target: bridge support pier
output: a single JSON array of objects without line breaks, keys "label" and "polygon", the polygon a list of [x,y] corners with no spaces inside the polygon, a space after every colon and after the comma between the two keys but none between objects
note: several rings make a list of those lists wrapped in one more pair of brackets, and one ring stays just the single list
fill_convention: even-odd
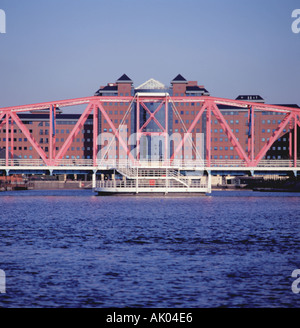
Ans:
[{"label": "bridge support pier", "polygon": [[208,173],[207,184],[207,193],[211,194],[212,190],[212,178],[211,171],[209,170],[206,172]]},{"label": "bridge support pier", "polygon": [[93,170],[92,181],[92,188],[95,189],[96,187],[96,176],[97,170]]}]

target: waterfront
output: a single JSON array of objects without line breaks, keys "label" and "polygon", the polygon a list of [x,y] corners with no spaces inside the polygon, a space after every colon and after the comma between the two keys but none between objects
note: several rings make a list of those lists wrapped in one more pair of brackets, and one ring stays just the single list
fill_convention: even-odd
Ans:
[{"label": "waterfront", "polygon": [[292,293],[291,286],[295,278],[291,278],[292,271],[300,267],[299,193],[263,193],[247,191],[214,192],[210,197],[191,197],[95,196],[91,190],[33,190],[28,191],[3,192],[0,196],[1,211],[0,218],[0,268],[6,272],[6,294],[0,294],[0,307],[167,307],[171,308],[232,307],[300,307],[300,295]]}]

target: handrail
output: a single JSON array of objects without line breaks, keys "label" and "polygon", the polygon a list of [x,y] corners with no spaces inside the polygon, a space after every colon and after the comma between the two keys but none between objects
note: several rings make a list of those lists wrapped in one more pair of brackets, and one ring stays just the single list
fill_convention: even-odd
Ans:
[{"label": "handrail", "polygon": [[[0,161],[0,167],[21,167],[19,166],[36,167],[91,167],[95,168],[100,167],[102,168],[126,170],[132,174],[134,174],[136,169],[163,169],[167,168],[182,169],[186,168],[190,169],[199,170],[207,168],[246,168],[248,167],[244,160],[211,160],[209,167],[206,160],[195,160],[185,161],[181,160],[173,161],[146,161],[132,162],[128,160],[97,160],[96,164],[92,159],[63,159],[47,165],[42,159],[8,159],[8,161],[2,158]],[[258,164],[253,166],[253,168],[261,168],[265,167],[270,168],[294,168],[294,160],[261,160]],[[298,159],[296,168],[300,167],[300,161]]]}]

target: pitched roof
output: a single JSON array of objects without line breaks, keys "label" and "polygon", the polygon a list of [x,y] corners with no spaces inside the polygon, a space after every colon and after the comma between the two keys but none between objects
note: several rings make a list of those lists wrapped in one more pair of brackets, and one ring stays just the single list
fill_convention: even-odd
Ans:
[{"label": "pitched roof", "polygon": [[120,83],[133,83],[133,81],[125,74],[124,74],[115,82]]},{"label": "pitched roof", "polygon": [[117,91],[118,89],[118,87],[114,85],[113,86],[109,85],[106,85],[108,86],[103,86],[105,87],[99,89],[102,91]]},{"label": "pitched roof", "polygon": [[179,74],[170,82],[173,83],[187,83],[186,79],[180,74]]},{"label": "pitched roof", "polygon": [[158,81],[152,78],[142,84],[136,88],[137,90],[141,89],[148,90],[165,89],[166,88],[165,85]]}]

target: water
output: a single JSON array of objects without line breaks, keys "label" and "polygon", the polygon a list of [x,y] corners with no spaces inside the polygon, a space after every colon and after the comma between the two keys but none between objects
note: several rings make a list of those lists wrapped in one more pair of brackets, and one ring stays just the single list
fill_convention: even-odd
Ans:
[{"label": "water", "polygon": [[291,277],[292,270],[300,268],[300,234],[299,224],[300,202],[299,194],[270,194],[250,192],[220,192],[211,197],[144,197],[140,196],[98,197],[89,190],[73,191],[33,191],[5,192],[0,194],[0,268],[6,273],[6,294],[0,294],[0,307],[155,307],[178,308],[235,307],[300,307],[300,294],[292,293],[291,284],[296,279]]}]

